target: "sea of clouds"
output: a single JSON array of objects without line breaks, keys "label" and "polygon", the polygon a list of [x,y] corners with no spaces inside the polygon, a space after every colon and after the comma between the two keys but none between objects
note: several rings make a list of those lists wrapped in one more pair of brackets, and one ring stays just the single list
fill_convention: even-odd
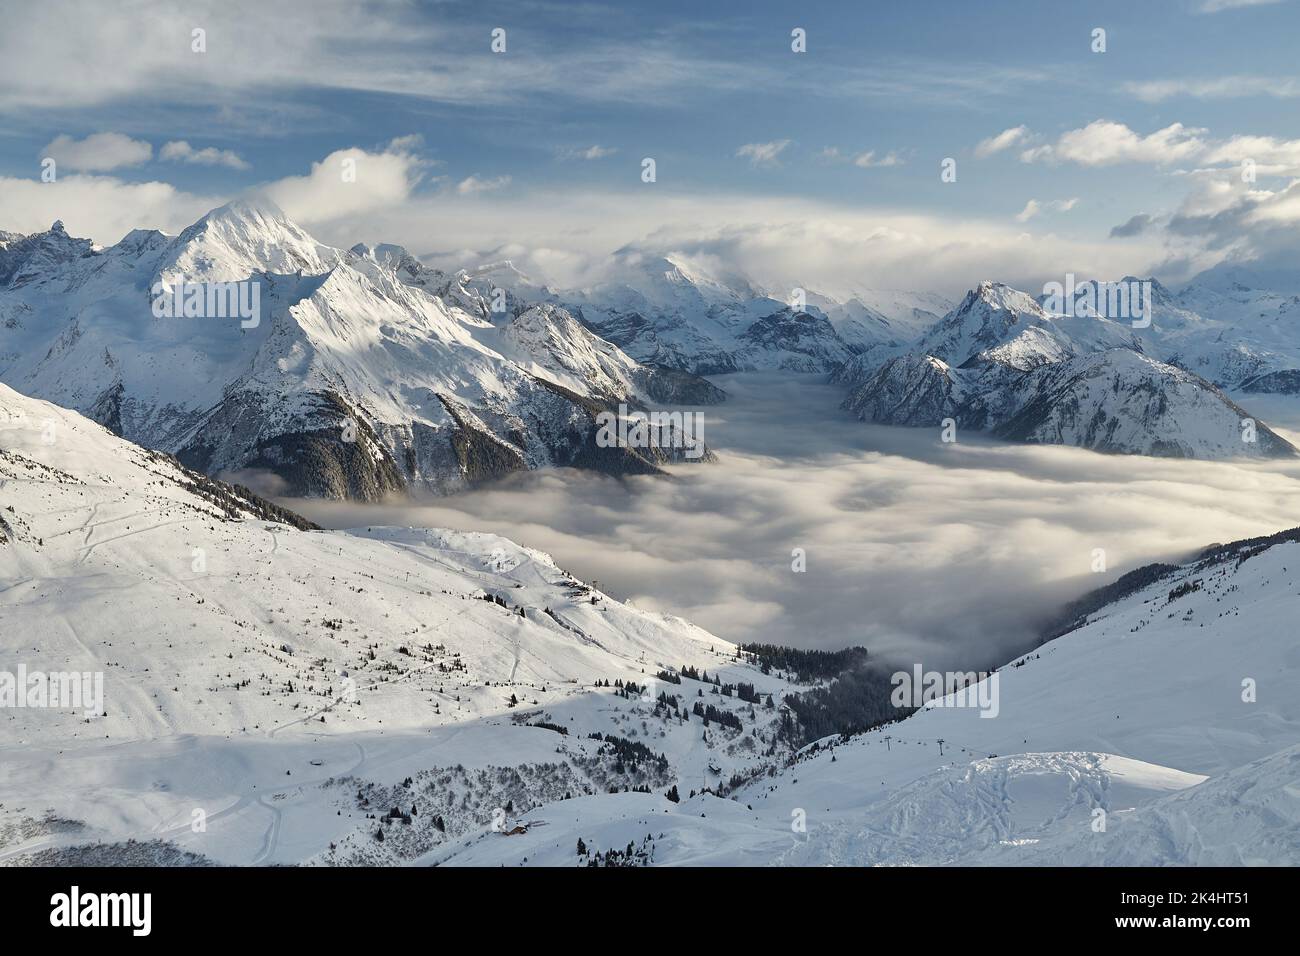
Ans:
[{"label": "sea of clouds", "polygon": [[[731,398],[705,412],[704,439],[719,454],[718,464],[674,466],[671,478],[614,479],[565,469],[530,473],[455,497],[374,505],[294,499],[285,503],[323,525],[338,528],[390,524],[492,531],[552,554],[563,568],[640,607],[680,615],[727,639],[826,648],[863,644],[881,658],[963,669],[997,665],[1030,646],[1064,603],[1142,564],[1186,555],[1209,544],[1278,531],[1300,523],[1300,462],[1202,462],[1106,455],[1070,448],[1006,444],[963,433],[953,445],[940,442],[939,429],[901,429],[862,424],[837,408],[843,393],[817,376],[745,374],[717,378]],[[792,570],[796,547],[806,554],[806,572]],[[1105,572],[1094,572],[1095,549],[1105,549]]]}]

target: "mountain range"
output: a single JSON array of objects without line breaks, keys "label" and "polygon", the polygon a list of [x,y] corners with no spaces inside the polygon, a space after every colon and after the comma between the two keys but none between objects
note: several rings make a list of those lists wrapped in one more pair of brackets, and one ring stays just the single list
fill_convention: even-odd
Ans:
[{"label": "mountain range", "polygon": [[[685,458],[670,442],[648,447],[603,447],[595,441],[597,416],[622,404],[637,410],[654,401],[711,405],[723,392],[695,375],[640,363],[590,332],[563,310],[544,303],[494,311],[465,273],[449,276],[426,269],[399,247],[336,249],[320,244],[271,205],[237,202],[213,211],[174,237],[138,230],[107,249],[68,236],[59,222],[45,234],[0,239],[0,379],[23,391],[81,411],[132,441],[173,455],[210,475],[255,469],[273,473],[291,494],[372,500],[402,489],[449,491],[522,469],[568,464],[618,475],[656,473],[664,462]],[[260,308],[255,321],[199,316],[156,317],[157,289],[208,287],[222,283],[256,283]]]},{"label": "mountain range", "polygon": [[809,290],[766,291],[747,278],[713,274],[689,256],[653,256],[626,248],[615,255],[609,271],[618,278],[586,288],[555,291],[498,264],[494,280],[531,299],[560,304],[594,331],[640,360],[705,375],[773,369],[826,373],[847,392],[843,407],[866,422],[938,429],[944,422],[1014,441],[1070,445],[1108,452],[1207,459],[1292,457],[1298,450],[1242,407],[1252,393],[1296,393],[1300,388],[1300,337],[1293,323],[1300,310],[1297,295],[1273,291],[1262,283],[1288,284],[1282,277],[1238,269],[1209,271],[1174,295],[1157,280],[1127,276],[1114,285],[1149,288],[1147,321],[1135,323],[1084,310],[1048,311],[1044,299],[991,280],[982,282],[955,305],[928,294],[860,291],[842,300]]},{"label": "mountain range", "polygon": [[[703,376],[762,369],[827,375],[845,389],[844,408],[862,420],[892,425],[984,432],[1009,440],[1072,445],[1108,452],[1197,458],[1290,457],[1297,450],[1243,407],[1254,393],[1294,393],[1300,386],[1300,338],[1291,329],[1300,298],[1247,283],[1285,282],[1238,268],[1211,270],[1176,294],[1150,279],[1150,321],[1143,327],[1093,314],[1058,315],[1038,297],[986,280],[955,305],[934,294],[859,290],[841,300],[810,289],[774,290],[689,257],[623,248],[612,257],[605,281],[564,291],[538,284],[505,260],[448,273],[427,266],[401,246],[360,244],[345,250],[323,245],[269,203],[238,201],[211,212],[176,236],[138,229],[108,248],[69,236],[61,223],[33,236],[0,233],[0,382],[83,413],[131,441],[168,453],[207,475],[259,475],[284,494],[374,500],[396,492],[451,492],[522,470],[559,464],[618,475],[659,473],[670,462],[714,460],[712,452],[686,455],[667,432],[636,447],[597,441],[600,416],[717,405],[726,393]],[[160,292],[219,288],[226,283],[257,286],[257,320],[156,313]]]}]

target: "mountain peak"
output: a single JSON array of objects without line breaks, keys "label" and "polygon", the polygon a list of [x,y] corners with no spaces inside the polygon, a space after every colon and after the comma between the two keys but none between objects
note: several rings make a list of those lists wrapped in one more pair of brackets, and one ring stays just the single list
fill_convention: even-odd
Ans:
[{"label": "mountain peak", "polygon": [[235,199],[208,212],[200,221],[253,222],[261,222],[274,221],[292,224],[282,209],[270,199],[260,196]]},{"label": "mountain peak", "polygon": [[516,266],[513,261],[507,258],[486,263],[466,271],[469,276],[474,279],[479,279],[490,275],[500,277],[505,277],[505,281],[511,281],[531,285],[532,281],[530,277]]},{"label": "mountain peak", "polygon": [[0,247],[0,287],[10,284],[21,285],[37,279],[59,265],[92,254],[92,244],[89,240],[70,237],[65,230],[61,220],[56,220],[48,231],[27,236],[13,236]]},{"label": "mountain peak", "polygon": [[271,200],[258,197],[235,200],[210,211],[179,234],[159,273],[161,279],[181,278],[196,281],[232,281],[246,279],[257,273],[320,275],[330,270],[341,257],[340,253],[322,245],[295,223]]},{"label": "mountain peak", "polygon": [[1042,309],[1033,297],[1004,283],[986,279],[981,281],[967,296],[959,311],[967,310],[978,301],[982,301],[992,308],[1014,312],[1040,313]]}]

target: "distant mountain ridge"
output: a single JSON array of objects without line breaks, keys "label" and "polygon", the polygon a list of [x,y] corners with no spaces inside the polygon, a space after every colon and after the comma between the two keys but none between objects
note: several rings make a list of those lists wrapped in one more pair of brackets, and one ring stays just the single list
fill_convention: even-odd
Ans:
[{"label": "distant mountain ridge", "polygon": [[[702,376],[760,369],[825,374],[845,389],[844,407],[867,422],[933,428],[945,421],[1012,440],[1073,445],[1107,452],[1203,458],[1291,456],[1296,449],[1248,412],[1249,394],[1300,391],[1300,298],[1243,285],[1261,279],[1242,269],[1214,269],[1176,294],[1151,279],[1150,321],[1143,326],[1095,315],[1049,313],[1041,296],[984,281],[955,304],[928,293],[858,290],[845,300],[802,287],[778,291],[689,256],[623,248],[612,257],[604,282],[566,291],[535,282],[506,259],[451,273],[429,267],[400,245],[356,245],[346,251],[322,244],[268,203],[238,201],[209,213],[175,237],[137,229],[105,249],[69,236],[60,224],[32,236],[0,233],[0,381],[83,412],[127,438],[167,452],[210,474],[266,472],[288,493],[371,500],[409,489],[449,492],[523,470],[559,464],[619,475],[656,473],[685,457],[670,443],[604,449],[595,439],[597,416],[620,405],[692,407],[719,403],[726,395]],[[154,286],[249,282],[258,282],[263,314],[254,328],[209,320],[155,319],[149,308]]]},{"label": "distant mountain ridge", "polygon": [[[1209,360],[1215,349],[1223,350],[1222,328],[1176,306],[1164,288],[1153,282],[1150,313],[1137,323],[1098,316],[1050,314],[1038,299],[999,283],[985,281],[900,356],[858,356],[831,376],[849,391],[843,406],[864,421],[915,427],[938,427],[945,421],[1015,441],[1070,445],[1106,452],[1192,458],[1291,457],[1298,451],[1228,396],[1220,385],[1266,390],[1257,377],[1240,377],[1251,364],[1229,375],[1229,363]],[[1217,372],[1218,383],[1199,374],[1197,368]],[[1288,378],[1275,385],[1282,391]]]},{"label": "distant mountain ridge", "polygon": [[563,304],[585,325],[638,359],[706,375],[769,369],[824,373],[846,389],[845,408],[867,422],[933,428],[950,418],[959,426],[1019,441],[1075,445],[1104,452],[1196,458],[1289,457],[1297,450],[1241,406],[1252,392],[1292,393],[1300,390],[1300,336],[1286,320],[1300,316],[1300,299],[1241,287],[1239,271],[1193,283],[1175,295],[1157,281],[1128,276],[1112,286],[1147,290],[1145,319],[1109,318],[1085,306],[1086,283],[1078,283],[1067,315],[1044,307],[1047,295],[1036,296],[995,281],[983,281],[954,306],[918,293],[862,293],[846,301],[803,289],[771,295],[750,279],[712,275],[687,257],[625,249],[615,256],[608,280],[587,288],[559,290],[536,284],[511,267],[486,270],[513,294]]}]

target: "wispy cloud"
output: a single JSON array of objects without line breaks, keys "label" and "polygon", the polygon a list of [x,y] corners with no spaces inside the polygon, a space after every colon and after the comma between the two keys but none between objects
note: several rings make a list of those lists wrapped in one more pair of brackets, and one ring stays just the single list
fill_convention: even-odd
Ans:
[{"label": "wispy cloud", "polygon": [[1046,209],[1059,212],[1067,212],[1073,209],[1079,202],[1078,198],[1065,199],[1042,202],[1036,199],[1029,199],[1022,211],[1014,218],[1019,222],[1027,222]]},{"label": "wispy cloud", "polygon": [[166,142],[159,152],[159,160],[176,161],[201,165],[225,166],[233,169],[244,170],[250,168],[249,164],[233,151],[207,147],[195,150],[186,140]]},{"label": "wispy cloud", "polygon": [[903,160],[894,152],[889,152],[883,156],[877,156],[876,151],[872,150],[857,154],[853,159],[853,165],[862,168],[872,168],[891,167],[903,165]]},{"label": "wispy cloud", "polygon": [[457,184],[456,191],[463,196],[499,190],[509,185],[512,181],[512,177],[508,175],[499,176],[494,178],[484,178],[474,174],[462,180]]},{"label": "wispy cloud", "polygon": [[846,152],[835,146],[827,146],[817,154],[818,158],[824,162],[837,164],[842,163],[849,163],[860,168],[879,168],[901,166],[906,164],[902,155],[892,150],[882,155],[876,150],[868,150],[856,153]]},{"label": "wispy cloud", "polygon": [[1273,5],[1283,1],[1281,0],[1204,0],[1198,7],[1198,12],[1205,14],[1213,14],[1225,11],[1258,6]]},{"label": "wispy cloud", "polygon": [[580,160],[591,161],[606,158],[618,152],[616,148],[607,147],[596,144],[585,148],[573,147],[563,147],[556,151],[559,158],[567,160]]},{"label": "wispy cloud", "polygon": [[1210,100],[1266,96],[1283,99],[1300,97],[1300,78],[1284,76],[1233,75],[1207,78],[1202,77],[1194,78],[1129,82],[1120,87],[1123,92],[1146,102],[1155,103],[1181,96]]},{"label": "wispy cloud", "polygon": [[779,157],[783,151],[787,149],[791,143],[790,138],[762,143],[752,143],[741,146],[736,152],[735,156],[748,159],[752,166],[759,167],[779,165]]},{"label": "wispy cloud", "polygon": [[1004,130],[996,135],[980,141],[974,149],[974,155],[978,158],[985,158],[1010,148],[1027,140],[1030,135],[1028,128],[1022,125]]}]

